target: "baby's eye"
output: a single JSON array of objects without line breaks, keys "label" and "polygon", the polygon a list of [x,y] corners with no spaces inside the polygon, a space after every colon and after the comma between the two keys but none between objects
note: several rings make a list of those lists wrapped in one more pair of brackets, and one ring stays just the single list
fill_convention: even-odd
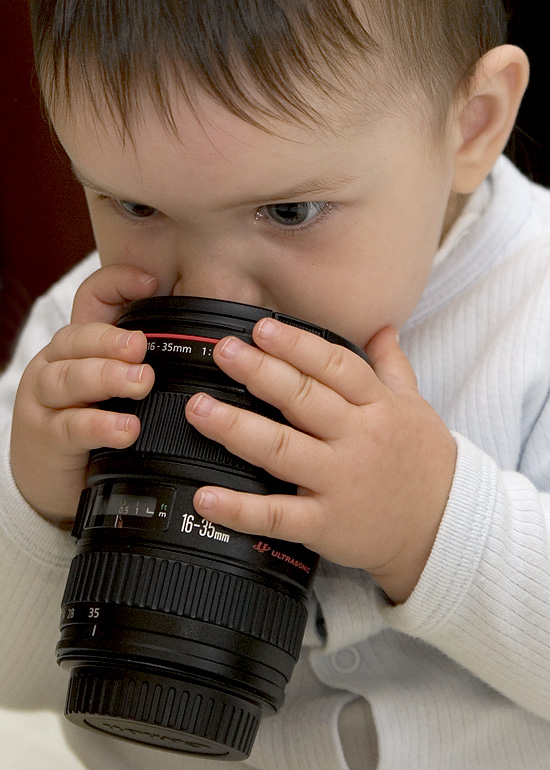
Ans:
[{"label": "baby's eye", "polygon": [[117,203],[127,213],[136,218],[145,218],[150,217],[157,213],[157,209],[147,205],[125,200],[118,200]]},{"label": "baby's eye", "polygon": [[327,202],[319,201],[308,202],[297,202],[273,204],[264,206],[259,209],[257,216],[264,218],[268,217],[278,224],[285,226],[294,226],[306,224],[312,220],[330,206]]}]

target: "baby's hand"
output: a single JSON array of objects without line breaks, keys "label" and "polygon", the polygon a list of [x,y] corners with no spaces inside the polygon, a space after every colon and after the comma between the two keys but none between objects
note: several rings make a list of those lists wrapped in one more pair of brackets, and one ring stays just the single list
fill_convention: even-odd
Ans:
[{"label": "baby's hand", "polygon": [[100,269],[82,284],[75,297],[71,323],[59,331],[48,345],[30,362],[21,379],[14,408],[11,447],[12,472],[20,492],[30,505],[44,517],[60,523],[71,520],[75,514],[80,493],[85,483],[89,450],[103,446],[125,448],[136,440],[140,427],[138,417],[113,413],[89,406],[112,397],[144,398],[153,386],[154,376],[151,367],[142,364],[146,349],[146,338],[142,332],[129,332],[113,326],[127,301],[152,296],[157,286],[157,279],[131,266],[111,266]]},{"label": "baby's hand", "polygon": [[430,553],[452,484],[457,448],[447,427],[428,403],[419,395],[414,372],[399,346],[394,329],[384,329],[373,338],[366,349],[374,368],[350,351],[288,325],[265,318],[255,326],[254,339],[260,350],[229,337],[217,344],[214,355],[216,363],[232,378],[244,384],[254,395],[278,408],[294,427],[285,426],[198,393],[188,403],[187,418],[201,433],[225,445],[228,450],[263,468],[276,477],[298,485],[298,496],[273,495],[260,496],[211,487],[198,489],[194,502],[199,513],[208,519],[236,530],[300,542],[336,563],[368,570],[394,602],[404,601],[415,586]]}]

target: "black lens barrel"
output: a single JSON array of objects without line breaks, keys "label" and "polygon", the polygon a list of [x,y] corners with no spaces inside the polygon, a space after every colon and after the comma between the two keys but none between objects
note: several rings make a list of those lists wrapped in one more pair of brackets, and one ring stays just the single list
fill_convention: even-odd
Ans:
[{"label": "black lens barrel", "polygon": [[246,535],[213,525],[195,513],[192,501],[195,491],[206,482],[258,494],[293,493],[296,489],[239,458],[197,432],[185,419],[185,405],[194,392],[204,391],[237,406],[283,422],[281,413],[250,395],[244,387],[226,377],[213,363],[212,352],[217,341],[230,333],[250,343],[255,322],[268,315],[347,347],[365,358],[361,350],[332,332],[262,308],[205,298],[163,297],[131,302],[118,324],[122,328],[143,330],[148,338],[147,360],[155,369],[155,387],[145,400],[111,399],[103,407],[139,416],[142,427],[138,441],[128,450],[99,449],[91,454],[87,488],[83,492],[73,531],[78,543],[62,602],[61,637],[56,650],[59,664],[72,670],[65,715],[76,724],[142,745],[206,757],[241,761],[250,753],[262,716],[277,712],[284,700],[284,691],[298,658],[307,617],[307,607],[318,557],[302,545]]}]

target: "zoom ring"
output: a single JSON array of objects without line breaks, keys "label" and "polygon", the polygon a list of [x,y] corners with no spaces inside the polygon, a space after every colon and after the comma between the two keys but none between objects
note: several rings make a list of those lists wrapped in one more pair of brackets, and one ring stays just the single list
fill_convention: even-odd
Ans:
[{"label": "zoom ring", "polygon": [[300,653],[301,641],[307,617],[306,607],[285,594],[270,587],[223,571],[184,562],[140,554],[112,552],[88,552],[76,556],[72,563],[62,605],[81,603],[105,603],[161,612],[201,621],[240,632],[272,644],[297,659]]}]

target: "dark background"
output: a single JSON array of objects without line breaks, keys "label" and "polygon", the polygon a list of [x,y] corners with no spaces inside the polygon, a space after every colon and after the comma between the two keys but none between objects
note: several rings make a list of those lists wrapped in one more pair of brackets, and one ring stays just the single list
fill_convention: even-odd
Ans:
[{"label": "dark background", "polygon": [[550,60],[548,56],[548,32],[549,26],[548,3],[537,0],[508,0],[505,4],[509,17],[509,41],[523,48],[529,56],[531,67],[531,78],[518,117],[517,126],[507,148],[507,153],[526,174],[539,183],[550,186],[550,122],[548,106],[549,90]]},{"label": "dark background", "polygon": [[[59,145],[54,142],[47,122],[41,112],[36,78],[33,72],[33,62],[26,2],[22,0],[0,0],[0,100],[2,115],[0,128],[0,368],[9,356],[15,338],[32,302],[72,265],[93,249],[93,239],[82,189],[72,178],[68,162]],[[549,69],[546,41],[542,41],[542,29],[546,27],[543,10],[545,3],[512,0],[506,3],[510,18],[510,41],[524,47],[531,60],[532,70],[531,81],[519,117],[518,126],[506,151],[530,177],[550,187],[550,129],[545,107]]]},{"label": "dark background", "polygon": [[27,6],[26,0],[0,0],[0,107],[2,114],[0,127],[0,367],[9,355],[14,338],[33,300],[72,265],[93,249],[93,239],[82,188],[72,178],[69,165],[58,144],[54,145],[48,124],[41,112],[37,81],[34,74]]}]

